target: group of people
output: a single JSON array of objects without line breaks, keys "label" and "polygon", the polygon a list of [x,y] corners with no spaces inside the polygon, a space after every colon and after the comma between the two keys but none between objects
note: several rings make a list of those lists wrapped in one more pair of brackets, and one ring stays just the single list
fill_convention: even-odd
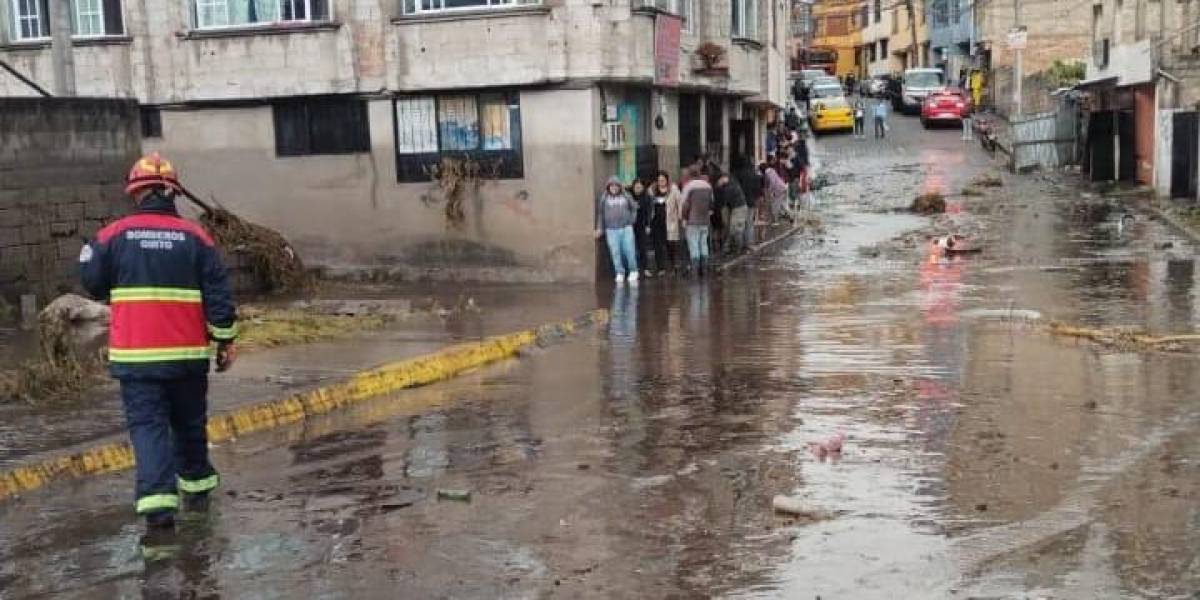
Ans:
[{"label": "group of people", "polygon": [[617,176],[609,177],[597,200],[595,210],[596,236],[606,241],[616,282],[636,282],[641,278],[673,276],[705,275],[714,257],[748,252],[754,247],[756,227],[770,225],[781,220],[794,220],[789,201],[807,190],[808,148],[797,122],[793,128],[785,117],[785,122],[770,126],[767,138],[768,160],[757,165],[745,157],[735,157],[727,171],[709,157],[699,157],[683,169],[677,184],[666,171],[659,171],[652,180],[636,178],[627,187]]}]

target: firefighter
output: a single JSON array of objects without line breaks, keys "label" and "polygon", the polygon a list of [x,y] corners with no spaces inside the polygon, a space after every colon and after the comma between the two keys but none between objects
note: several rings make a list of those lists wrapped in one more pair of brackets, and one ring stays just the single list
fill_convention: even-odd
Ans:
[{"label": "firefighter", "polygon": [[82,284],[95,299],[108,299],[112,308],[109,341],[109,365],[112,376],[119,380],[129,433],[136,458],[136,513],[144,517],[149,530],[171,528],[182,498],[190,508],[206,508],[208,495],[219,485],[219,476],[209,460],[207,441],[207,388],[213,342],[216,346],[216,371],[227,371],[235,361],[236,311],[224,267],[212,238],[202,227],[178,216],[174,195],[182,189],[173,166],[155,153],[138,160],[128,175],[126,192],[137,204],[134,213],[106,226],[80,252]]}]

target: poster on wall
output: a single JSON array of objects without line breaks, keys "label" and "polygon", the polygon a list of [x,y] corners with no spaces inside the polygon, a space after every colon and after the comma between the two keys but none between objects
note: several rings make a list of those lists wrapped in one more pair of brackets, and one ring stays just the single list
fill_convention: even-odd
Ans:
[{"label": "poster on wall", "polygon": [[665,14],[657,14],[655,22],[655,84],[662,86],[677,86],[680,82],[680,57],[681,19],[677,16]]},{"label": "poster on wall", "polygon": [[618,118],[622,123],[626,132],[626,145],[618,152],[617,175],[621,181],[629,184],[637,175],[637,146],[643,142],[638,139],[637,133],[639,129],[639,113],[637,105],[627,102],[618,105]]}]

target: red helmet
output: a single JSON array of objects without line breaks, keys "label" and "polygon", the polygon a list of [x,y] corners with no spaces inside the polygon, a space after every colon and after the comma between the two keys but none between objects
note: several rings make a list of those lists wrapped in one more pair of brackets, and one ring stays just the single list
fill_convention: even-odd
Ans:
[{"label": "red helmet", "polygon": [[131,169],[127,178],[126,193],[132,196],[141,189],[153,186],[162,186],[176,190],[182,190],[178,179],[177,174],[172,164],[161,157],[158,153],[154,152],[138,160]]}]

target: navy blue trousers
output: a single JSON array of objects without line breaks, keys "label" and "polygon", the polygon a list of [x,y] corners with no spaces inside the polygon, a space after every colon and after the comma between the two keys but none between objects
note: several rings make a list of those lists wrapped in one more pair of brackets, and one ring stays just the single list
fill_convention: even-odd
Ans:
[{"label": "navy blue trousers", "polygon": [[136,487],[137,513],[142,514],[178,509],[178,492],[205,493],[218,486],[219,479],[209,459],[206,427],[207,421],[207,374],[182,378],[163,380],[121,379],[121,388],[128,428],[136,459]]}]

